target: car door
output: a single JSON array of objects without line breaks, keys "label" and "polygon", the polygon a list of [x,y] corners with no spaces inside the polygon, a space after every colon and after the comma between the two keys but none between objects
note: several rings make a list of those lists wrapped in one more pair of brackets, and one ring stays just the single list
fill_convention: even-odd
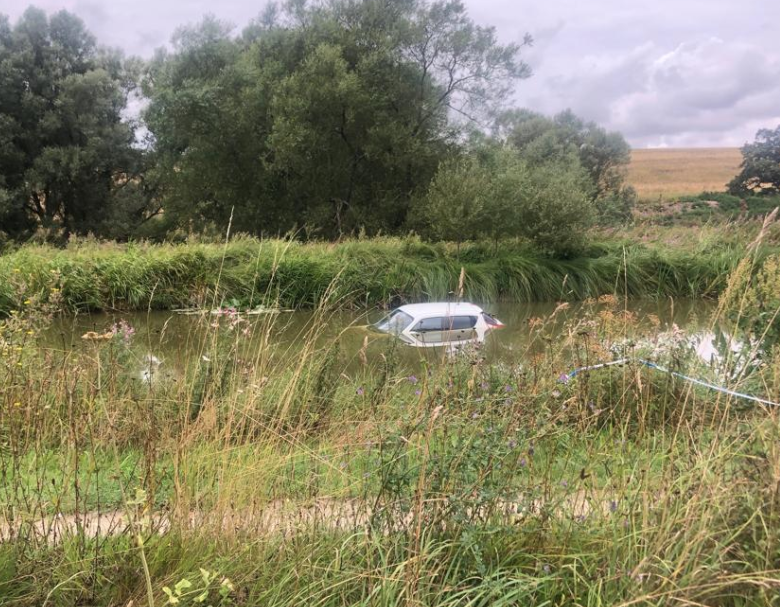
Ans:
[{"label": "car door", "polygon": [[425,345],[433,345],[441,343],[444,339],[444,317],[439,316],[421,319],[412,329],[411,335]]},{"label": "car door", "polygon": [[478,320],[476,316],[470,316],[463,315],[459,316],[452,316],[445,318],[445,332],[443,337],[443,341],[452,342],[464,342],[473,340],[477,337],[476,326]]}]

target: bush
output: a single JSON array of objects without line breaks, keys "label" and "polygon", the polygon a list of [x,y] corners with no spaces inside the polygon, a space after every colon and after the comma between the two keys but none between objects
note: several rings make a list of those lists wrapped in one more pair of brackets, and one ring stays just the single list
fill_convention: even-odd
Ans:
[{"label": "bush", "polygon": [[594,223],[595,210],[589,196],[588,176],[575,159],[559,159],[538,165],[530,165],[509,149],[496,149],[484,154],[451,160],[441,165],[426,194],[417,200],[412,211],[412,224],[428,239],[460,242],[482,237],[497,241],[502,238],[520,237],[528,240],[544,253],[560,256],[569,256],[583,245],[586,232]]}]

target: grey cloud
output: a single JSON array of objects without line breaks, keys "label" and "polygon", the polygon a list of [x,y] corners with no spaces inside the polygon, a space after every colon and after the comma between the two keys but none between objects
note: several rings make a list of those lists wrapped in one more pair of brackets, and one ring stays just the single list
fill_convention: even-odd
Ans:
[{"label": "grey cloud", "polygon": [[[651,3],[620,0],[547,0],[543,2],[520,2],[516,0],[464,0],[472,16],[481,24],[494,25],[502,42],[517,42],[527,32],[536,37],[535,47],[524,50],[524,58],[534,70],[534,77],[518,84],[514,100],[517,104],[550,114],[566,108],[625,133],[633,145],[739,145],[753,136],[757,128],[780,124],[780,46],[775,28],[780,21],[780,2],[769,0],[658,0]],[[218,4],[205,0],[31,0],[47,12],[65,8],[80,15],[102,44],[122,47],[127,53],[150,57],[156,47],[167,44],[176,27],[198,21],[206,12],[241,27],[262,11],[265,1],[223,0]],[[0,11],[16,20],[26,7],[26,0],[0,0]]]}]

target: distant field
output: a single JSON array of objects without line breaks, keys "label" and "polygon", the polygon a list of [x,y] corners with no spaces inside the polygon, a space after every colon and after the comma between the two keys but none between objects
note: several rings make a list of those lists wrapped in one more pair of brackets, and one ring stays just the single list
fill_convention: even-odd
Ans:
[{"label": "distant field", "polygon": [[704,191],[723,191],[730,180],[737,174],[741,160],[739,148],[679,148],[677,149],[636,149],[632,151],[632,161],[629,168],[629,181],[636,189],[641,200],[670,200],[683,195],[698,194]]}]

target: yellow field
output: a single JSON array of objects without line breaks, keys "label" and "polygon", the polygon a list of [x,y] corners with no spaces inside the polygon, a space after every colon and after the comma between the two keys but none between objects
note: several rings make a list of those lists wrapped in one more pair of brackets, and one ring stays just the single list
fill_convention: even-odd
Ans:
[{"label": "yellow field", "polygon": [[708,191],[722,191],[726,189],[726,184],[738,173],[741,156],[739,148],[679,148],[675,149],[632,149],[632,161],[629,167],[629,183],[635,187],[640,198],[646,200],[672,200],[681,195],[693,195]]}]

